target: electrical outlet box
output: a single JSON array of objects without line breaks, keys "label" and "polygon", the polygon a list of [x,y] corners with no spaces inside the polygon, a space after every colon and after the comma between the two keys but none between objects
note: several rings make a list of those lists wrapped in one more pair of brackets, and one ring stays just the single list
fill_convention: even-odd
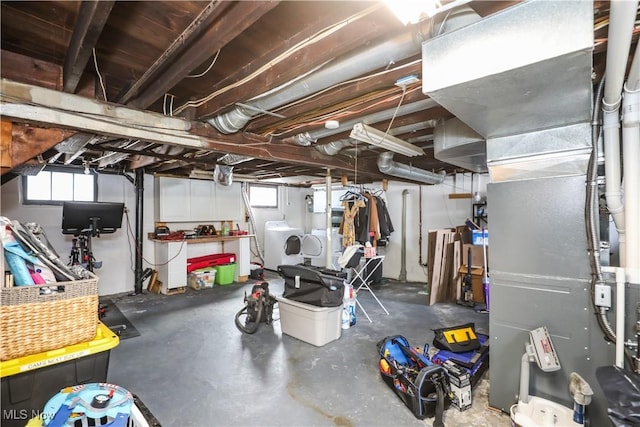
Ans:
[{"label": "electrical outlet box", "polygon": [[596,306],[610,308],[611,306],[611,288],[609,285],[597,284],[595,287],[595,293],[594,297]]}]

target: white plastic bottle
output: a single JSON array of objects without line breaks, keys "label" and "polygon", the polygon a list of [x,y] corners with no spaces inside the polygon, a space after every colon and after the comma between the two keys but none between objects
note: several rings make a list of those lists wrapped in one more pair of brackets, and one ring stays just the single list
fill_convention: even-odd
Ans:
[{"label": "white plastic bottle", "polygon": [[345,280],[344,284],[343,303],[342,311],[341,324],[342,329],[349,329],[351,325],[350,302],[350,297],[349,284]]}]

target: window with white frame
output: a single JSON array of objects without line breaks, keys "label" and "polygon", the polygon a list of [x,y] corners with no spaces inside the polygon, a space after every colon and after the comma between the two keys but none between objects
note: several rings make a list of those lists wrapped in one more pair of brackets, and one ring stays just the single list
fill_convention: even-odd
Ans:
[{"label": "window with white frame", "polygon": [[81,171],[74,171],[50,169],[52,170],[44,170],[33,176],[22,176],[23,194],[23,204],[61,204],[65,201],[97,201],[97,176],[94,174],[86,174]]},{"label": "window with white frame", "polygon": [[249,184],[249,196],[251,207],[262,208],[278,208],[278,186],[272,185],[265,185]]}]

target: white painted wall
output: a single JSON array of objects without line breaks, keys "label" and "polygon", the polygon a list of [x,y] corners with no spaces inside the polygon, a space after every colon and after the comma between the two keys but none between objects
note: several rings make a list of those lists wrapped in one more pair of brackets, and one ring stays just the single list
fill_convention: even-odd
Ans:
[{"label": "white painted wall", "polygon": [[[134,242],[135,230],[135,187],[125,177],[113,175],[98,175],[98,201],[124,202],[127,209],[130,224],[127,223],[127,214],[123,218],[122,228],[112,234],[104,234],[97,238],[92,238],[92,247],[96,260],[103,262],[103,267],[95,271],[99,278],[99,295],[106,295],[134,291],[134,286],[135,246]],[[22,222],[35,222],[42,226],[49,240],[58,253],[63,263],[68,261],[73,239],[72,235],[63,235],[61,230],[62,214],[62,206],[36,205],[22,205],[21,200],[21,178],[16,178],[0,187],[0,215]],[[153,243],[146,238],[147,232],[153,231],[153,177],[146,174],[145,179],[143,257],[153,263]],[[143,268],[147,267],[149,263],[143,262]]]},{"label": "white painted wall", "polygon": [[[422,253],[422,263],[426,263],[427,233],[429,229],[458,226],[471,216],[471,199],[448,199],[449,193],[478,192],[486,196],[487,175],[476,176],[472,189],[470,173],[447,178],[442,185],[421,185],[389,181],[388,189],[384,194],[395,230],[390,237],[390,245],[380,251],[386,255],[383,270],[384,277],[397,279],[401,269],[402,191],[407,189],[407,240],[406,244],[407,276],[408,281],[426,281],[426,269],[419,262]],[[129,226],[125,215],[122,229],[113,234],[106,234],[93,240],[93,248],[97,260],[103,261],[103,267],[95,272],[99,277],[99,294],[106,295],[134,291],[134,283],[135,187],[123,176],[99,175],[99,201],[123,201],[128,209]],[[15,178],[0,188],[0,215],[23,222],[35,222],[41,225],[63,261],[68,261],[72,237],[61,234],[62,206],[22,205],[20,197],[20,178]],[[312,228],[325,228],[325,214],[308,212],[304,196],[314,193],[312,189],[281,186],[279,190],[279,207],[275,209],[255,209],[256,234],[264,251],[264,222],[285,219],[292,227],[299,227],[310,233]],[[154,230],[154,180],[152,175],[145,175],[144,192],[144,207],[143,268],[152,266],[155,261],[153,243],[146,236]],[[419,245],[420,190],[422,188],[422,246]],[[252,260],[258,261],[255,244],[252,240]],[[382,188],[381,182],[367,185],[372,188]],[[187,228],[189,224],[180,224]]]},{"label": "white painted wall", "polygon": [[[265,250],[264,233],[264,225],[266,221],[285,220],[292,227],[297,227],[302,228],[306,232],[310,232],[309,221],[309,213],[307,213],[304,196],[309,193],[307,189],[295,187],[280,186],[278,190],[279,203],[277,208],[255,208],[253,211],[256,224],[255,234],[258,240],[263,255]],[[256,248],[256,242],[252,239],[251,245],[252,251],[252,261],[259,263],[258,252]]]}]

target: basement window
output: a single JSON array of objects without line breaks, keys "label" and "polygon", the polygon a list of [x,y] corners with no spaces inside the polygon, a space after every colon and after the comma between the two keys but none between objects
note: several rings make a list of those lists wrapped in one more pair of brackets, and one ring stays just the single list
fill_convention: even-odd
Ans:
[{"label": "basement window", "polygon": [[263,185],[249,184],[249,196],[251,207],[258,208],[278,208],[278,187],[271,185]]},{"label": "basement window", "polygon": [[37,175],[25,176],[22,177],[23,194],[23,204],[40,204],[61,205],[65,201],[97,201],[97,176],[94,174],[86,174],[81,171],[75,172],[56,170],[42,170]]}]

